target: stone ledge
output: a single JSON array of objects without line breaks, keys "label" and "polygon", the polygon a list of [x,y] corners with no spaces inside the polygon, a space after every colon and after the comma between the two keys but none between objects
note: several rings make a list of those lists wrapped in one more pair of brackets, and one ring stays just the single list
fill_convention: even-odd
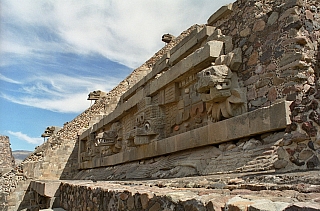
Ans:
[{"label": "stone ledge", "polygon": [[215,28],[216,27],[206,26],[205,27],[201,29],[197,28],[198,29],[193,31],[197,33],[192,33],[183,40],[176,46],[170,51],[170,57],[169,62],[170,66],[172,66],[179,62],[182,59],[186,57],[200,47],[203,41],[214,32]]},{"label": "stone ledge", "polygon": [[289,106],[291,102],[287,101],[284,101],[279,103],[252,111],[235,117],[211,124],[183,133],[144,145],[122,152],[88,163],[84,163],[80,164],[80,168],[83,169],[107,166],[111,166],[158,156],[203,146],[217,144],[255,135],[277,130],[284,129],[287,125],[291,123],[289,116],[290,113]]},{"label": "stone ledge", "polygon": [[207,25],[212,25],[219,20],[224,17],[228,15],[232,12],[232,9],[233,3],[230,3],[230,4],[222,6],[222,7],[213,14],[210,17],[207,22],[209,24]]},{"label": "stone ledge", "polygon": [[40,195],[50,197],[58,196],[59,194],[59,187],[61,183],[61,181],[43,180],[39,180],[37,181],[31,181],[30,184],[30,188],[36,192]]}]

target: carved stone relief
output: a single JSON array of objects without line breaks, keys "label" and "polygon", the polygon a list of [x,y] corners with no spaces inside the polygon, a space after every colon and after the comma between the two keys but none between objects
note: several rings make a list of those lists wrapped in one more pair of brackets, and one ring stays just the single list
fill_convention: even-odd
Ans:
[{"label": "carved stone relief", "polygon": [[52,135],[57,133],[61,128],[56,126],[49,126],[51,127],[47,127],[44,132],[44,133],[40,136],[44,138],[52,136]]},{"label": "carved stone relief", "polygon": [[96,154],[96,148],[94,138],[95,138],[93,133],[88,136],[87,140],[82,141],[81,144],[81,158],[82,162],[85,161],[91,161],[92,159]]},{"label": "carved stone relief", "polygon": [[88,96],[87,100],[97,100],[101,97],[106,95],[106,93],[101,91],[102,90],[95,90],[97,91],[90,92]]},{"label": "carved stone relief", "polygon": [[113,123],[110,130],[98,133],[95,138],[95,143],[97,145],[95,146],[99,148],[100,156],[105,156],[120,152],[120,151],[122,147],[122,127],[120,122],[117,122]]},{"label": "carved stone relief", "polygon": [[198,80],[195,85],[197,92],[201,94],[202,101],[206,103],[208,118],[210,121],[215,122],[222,120],[224,118],[229,118],[243,113],[247,110],[245,104],[246,100],[245,93],[239,88],[237,76],[235,73],[232,73],[229,67],[225,65],[213,65],[203,70],[197,74]]},{"label": "carved stone relief", "polygon": [[[216,50],[214,56],[210,55],[210,59],[200,64],[195,68],[188,67],[193,63],[183,65],[183,62],[179,63],[176,69],[169,69],[169,72],[164,71],[165,76],[154,76],[143,86],[137,87],[126,95],[125,101],[119,101],[111,96],[106,95],[106,99],[105,107],[110,108],[116,105],[118,110],[117,117],[112,121],[122,121],[109,125],[111,123],[103,124],[102,128],[97,129],[93,140],[89,137],[87,143],[86,158],[95,162],[97,157],[97,159],[117,153],[126,153],[127,151],[144,149],[150,143],[196,129],[205,126],[211,122],[216,122],[228,118],[239,115],[246,112],[246,93],[239,87],[237,72],[242,63],[242,52],[240,48],[233,49],[232,38],[222,35],[221,31],[217,30],[215,34],[209,37],[206,41],[220,40],[221,49]],[[206,58],[207,55],[198,53],[199,58]],[[90,93],[92,99],[99,93]],[[122,105],[127,102],[127,107]],[[189,142],[195,142],[192,138]],[[120,109],[126,108],[125,112]],[[198,59],[195,57],[189,57],[193,59]],[[209,66],[210,62],[216,60]],[[142,93],[140,89],[144,89]],[[131,149],[135,147],[138,149]]]},{"label": "carved stone relief", "polygon": [[127,144],[129,147],[147,144],[151,142],[159,139],[164,138],[164,116],[160,106],[151,104],[151,98],[147,97],[138,104],[138,111],[135,115],[135,125],[133,129],[126,134]]}]

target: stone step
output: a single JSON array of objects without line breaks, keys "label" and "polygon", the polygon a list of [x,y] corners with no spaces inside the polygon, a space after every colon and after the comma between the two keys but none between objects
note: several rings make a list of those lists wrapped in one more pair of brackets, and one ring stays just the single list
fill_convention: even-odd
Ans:
[{"label": "stone step", "polygon": [[43,211],[67,211],[62,208],[57,208],[49,209],[51,208],[47,209],[40,209]]}]

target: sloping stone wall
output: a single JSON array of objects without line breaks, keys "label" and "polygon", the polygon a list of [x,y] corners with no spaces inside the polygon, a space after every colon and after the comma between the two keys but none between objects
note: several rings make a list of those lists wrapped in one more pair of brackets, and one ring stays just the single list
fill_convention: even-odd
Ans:
[{"label": "sloping stone wall", "polygon": [[13,156],[12,153],[10,145],[10,141],[8,136],[0,136],[0,172],[0,176],[5,173],[6,173],[12,169],[15,165],[15,161]]},{"label": "sloping stone wall", "polygon": [[232,36],[233,46],[241,48],[243,60],[238,72],[239,77],[243,84],[247,89],[248,110],[252,110],[258,107],[269,105],[279,99],[294,100],[302,97],[303,94],[308,92],[309,88],[315,85],[317,68],[317,60],[319,36],[319,2],[315,1],[286,0],[274,1],[268,0],[256,1],[237,0],[232,6],[233,10],[230,14],[209,24],[220,29],[224,35]]},{"label": "sloping stone wall", "polygon": [[[80,178],[85,178],[96,175],[78,171],[78,151],[79,145],[78,138],[86,131],[93,129],[97,132],[112,128],[110,122],[100,124],[101,120],[111,118],[109,114],[116,115],[120,114],[111,113],[116,107],[120,108],[135,95],[141,97],[146,93],[152,96],[159,95],[157,88],[166,89],[168,93],[175,93],[175,86],[166,87],[166,77],[171,83],[175,80],[173,76],[179,75],[181,88],[190,85],[190,81],[194,82],[194,78],[185,78],[185,69],[190,68],[193,74],[209,66],[211,61],[216,65],[230,65],[233,58],[237,58],[230,67],[238,78],[239,88],[244,89],[246,94],[246,100],[245,105],[249,112],[263,107],[272,105],[283,100],[293,101],[290,107],[292,123],[283,131],[277,131],[284,136],[271,139],[275,142],[264,145],[264,139],[272,134],[262,134],[243,140],[233,140],[229,143],[210,146],[215,151],[220,151],[226,159],[223,166],[211,166],[211,168],[220,168],[224,171],[231,171],[235,168],[240,171],[256,171],[255,166],[259,166],[258,171],[272,168],[278,171],[305,170],[320,169],[319,119],[319,79],[320,5],[319,1],[305,0],[281,0],[277,1],[269,0],[254,1],[250,0],[238,0],[232,4],[222,8],[209,18],[206,26],[200,25],[192,26],[158,52],[149,60],[131,74],[105,96],[99,99],[89,108],[73,120],[65,124],[63,128],[54,136],[50,137],[47,142],[40,146],[22,163],[20,168],[12,172],[12,181],[5,178],[0,179],[12,182],[0,184],[17,184],[19,180],[23,181],[27,178],[44,179],[71,179],[76,175]],[[166,177],[191,175],[198,170],[194,165],[203,166],[196,163],[181,165],[172,165],[173,155],[146,160],[142,159],[130,164],[140,178],[146,176],[139,168],[144,168],[144,163],[160,163],[161,159],[165,160],[165,165],[170,164],[170,168],[159,169],[157,177],[161,177],[161,172]],[[202,68],[191,66],[198,64],[197,49],[210,45],[208,42],[223,43],[223,49],[218,56],[212,57]],[[245,158],[244,163],[238,166],[232,166],[235,160],[227,160],[241,151],[245,145],[253,147],[260,153],[259,146],[261,146],[263,155],[259,156],[253,153],[253,157],[242,154]],[[128,166],[117,166],[118,169],[106,168],[112,178],[120,178],[121,173],[128,172],[120,169]],[[187,131],[175,127],[171,134],[176,135]],[[172,106],[172,110],[168,107],[166,112],[173,112],[174,105],[170,100],[165,103]],[[180,159],[193,159],[182,152]],[[186,88],[183,93],[191,97],[190,89]],[[146,90],[140,89],[151,81],[152,86],[146,86]],[[161,98],[154,98],[153,103],[159,103]],[[184,63],[187,57],[195,59]],[[203,111],[206,106],[194,108]],[[206,125],[202,123],[197,123],[199,128]],[[205,33],[205,39],[197,39]],[[197,149],[206,153],[206,149]],[[153,175],[151,171],[146,174]],[[135,178],[132,174],[129,178]],[[182,126],[188,128],[187,124]],[[16,176],[22,174],[21,178]],[[184,102],[180,99],[174,99]]]},{"label": "sloping stone wall", "polygon": [[[224,109],[225,105],[214,107],[208,103],[199,102],[199,85],[194,74],[209,66],[210,61],[213,68],[225,65],[231,68],[233,75],[238,75],[239,90],[244,89],[246,94],[245,108],[251,111],[275,104],[283,99],[300,103],[304,99],[304,103],[311,119],[317,123],[318,113],[310,111],[318,109],[317,104],[311,102],[313,98],[306,100],[306,96],[315,91],[318,71],[318,64],[319,20],[318,13],[319,3],[314,1],[285,0],[281,1],[239,1],[222,8],[208,19],[207,26],[195,29],[156,63],[151,72],[122,96],[117,107],[114,111],[86,130],[80,136],[80,143],[79,160],[81,169],[88,169],[103,166],[111,166],[132,161],[142,160],[148,158],[187,149],[182,147],[175,151],[163,149],[162,142],[167,142],[168,147],[173,145],[198,147],[200,142],[207,139],[201,135],[201,141],[197,142],[189,131],[196,131],[195,127],[202,129],[213,122],[221,120],[220,112],[224,115],[221,119],[233,117]],[[288,152],[280,154],[274,168],[287,171],[298,169],[305,169],[320,168],[319,164],[318,141],[310,138],[316,136],[311,122],[298,116],[296,121],[292,116],[291,121],[305,122],[304,126],[298,127],[293,123],[291,128],[296,128],[304,139],[296,151],[296,146],[286,149],[281,148],[284,143],[280,142],[280,148],[276,153],[281,153],[281,149]],[[158,127],[164,127],[156,132],[156,126],[152,135],[144,134],[139,118],[144,118],[151,108],[159,110],[160,116],[151,120],[163,122]],[[98,133],[106,133],[106,137],[99,140],[110,141],[107,135],[116,132],[119,139],[106,144],[100,147],[93,147]],[[122,126],[121,130],[112,128],[115,123]],[[284,141],[293,135],[285,134]],[[258,121],[255,127],[262,127]],[[216,114],[213,109],[221,109]],[[238,102],[245,101],[241,96]],[[214,144],[211,139],[207,144]],[[155,134],[157,138],[151,140]],[[222,138],[221,142],[228,140]],[[237,92],[240,97],[242,92]],[[202,71],[212,71],[207,69]]]},{"label": "sloping stone wall", "polygon": [[150,71],[150,67],[169,50],[178,43],[194,29],[198,25],[194,25],[185,31],[171,42],[167,44],[152,57],[142,65],[134,71],[116,87],[105,96],[95,101],[93,105],[71,121],[66,123],[58,133],[52,136],[43,144],[37,147],[34,152],[21,163],[18,168],[13,170],[0,178],[0,193],[1,197],[0,203],[3,209],[14,210],[21,209],[27,206],[29,198],[24,196],[27,190],[30,179],[72,179],[78,172],[78,135],[85,129],[97,122],[104,116],[110,113],[116,106],[121,95],[129,88],[139,81],[145,75]]},{"label": "sloping stone wall", "polygon": [[116,106],[121,95],[136,83],[151,70],[150,69],[159,58],[186,36],[196,27],[196,25],[191,27],[160,50],[151,58],[141,66],[134,71],[116,87],[104,96],[99,99],[89,108],[73,120],[65,124],[63,128],[55,135],[49,138],[46,143],[40,146],[27,158],[21,164],[27,176],[33,178],[52,178],[71,179],[78,172],[78,150],[77,146],[78,136],[82,131],[91,126],[105,116],[112,112]]}]

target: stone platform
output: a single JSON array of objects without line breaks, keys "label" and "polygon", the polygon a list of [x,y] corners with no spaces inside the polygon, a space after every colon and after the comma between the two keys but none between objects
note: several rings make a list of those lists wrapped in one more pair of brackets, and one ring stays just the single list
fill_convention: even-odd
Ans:
[{"label": "stone platform", "polygon": [[277,174],[270,171],[253,174],[237,174],[215,175],[200,177],[192,177],[171,179],[131,181],[63,181],[60,188],[61,194],[61,207],[67,210],[69,207],[81,209],[85,208],[90,210],[98,206],[103,206],[100,210],[203,210],[257,210],[320,210],[320,174],[318,171],[308,172],[299,172],[283,174]]}]

